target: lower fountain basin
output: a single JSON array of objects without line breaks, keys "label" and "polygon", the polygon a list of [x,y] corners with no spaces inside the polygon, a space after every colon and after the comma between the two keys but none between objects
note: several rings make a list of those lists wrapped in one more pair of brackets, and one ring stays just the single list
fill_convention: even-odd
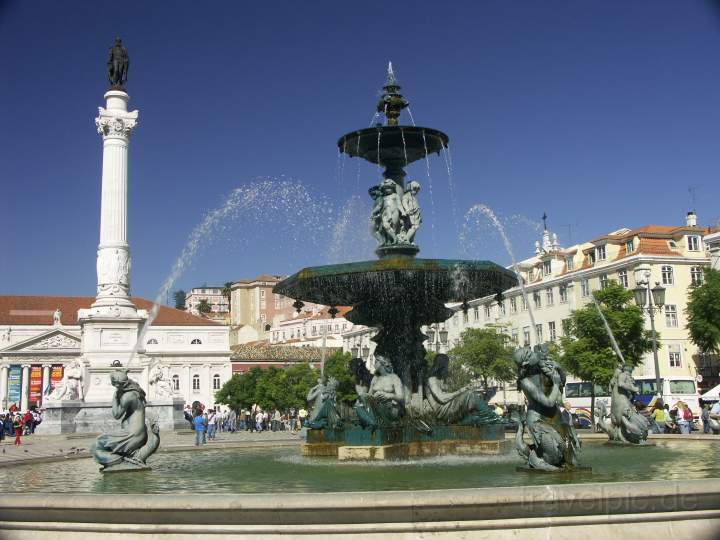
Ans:
[{"label": "lower fountain basin", "polygon": [[420,259],[405,257],[392,257],[384,259],[305,268],[276,285],[273,291],[291,298],[334,306],[350,306],[371,300],[377,302],[400,301],[411,301],[412,306],[433,306],[438,302],[462,301],[497,294],[517,285],[517,280],[513,272],[490,261],[449,260],[445,259]]}]

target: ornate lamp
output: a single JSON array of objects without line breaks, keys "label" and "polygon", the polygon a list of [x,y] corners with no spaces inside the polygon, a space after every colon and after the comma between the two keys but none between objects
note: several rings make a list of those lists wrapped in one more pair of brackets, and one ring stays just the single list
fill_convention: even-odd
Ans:
[{"label": "ornate lamp", "polygon": [[635,297],[635,301],[638,306],[642,308],[646,305],[647,301],[647,287],[643,286],[639,286],[635,288],[634,287],[633,292]]},{"label": "ornate lamp", "polygon": [[444,328],[439,331],[439,335],[440,341],[442,345],[447,345],[448,339],[448,331]]},{"label": "ornate lamp", "polygon": [[659,308],[663,306],[665,302],[665,291],[667,290],[658,283],[656,283],[656,286],[651,289],[652,296],[654,305]]},{"label": "ornate lamp", "polygon": [[367,358],[370,351],[368,346],[362,348],[362,358]]}]

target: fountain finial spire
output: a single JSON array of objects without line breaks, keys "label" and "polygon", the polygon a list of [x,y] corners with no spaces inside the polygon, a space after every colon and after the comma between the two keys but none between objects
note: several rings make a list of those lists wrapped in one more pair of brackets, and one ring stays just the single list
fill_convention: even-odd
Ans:
[{"label": "fountain finial spire", "polygon": [[392,65],[391,60],[388,64],[386,84],[383,87],[383,93],[377,107],[377,112],[382,113],[386,116],[388,126],[394,126],[398,125],[398,119],[402,110],[410,104],[400,93],[400,86],[397,81]]}]

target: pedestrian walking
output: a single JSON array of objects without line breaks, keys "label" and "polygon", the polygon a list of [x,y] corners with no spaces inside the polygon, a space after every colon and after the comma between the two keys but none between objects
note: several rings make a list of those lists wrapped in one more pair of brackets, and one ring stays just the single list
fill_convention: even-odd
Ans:
[{"label": "pedestrian walking", "polygon": [[206,425],[204,416],[201,414],[199,414],[193,418],[193,425],[195,432],[195,445],[200,446],[201,444],[205,444],[205,433]]}]

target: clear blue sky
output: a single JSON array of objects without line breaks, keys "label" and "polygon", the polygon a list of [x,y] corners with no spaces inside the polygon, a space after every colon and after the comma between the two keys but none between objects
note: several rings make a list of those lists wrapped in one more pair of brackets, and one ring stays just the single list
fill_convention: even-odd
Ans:
[{"label": "clear blue sky", "polygon": [[571,223],[572,241],[586,240],[623,226],[681,223],[692,202],[687,188],[696,187],[700,224],[720,218],[720,12],[714,3],[699,1],[470,1],[442,2],[133,2],[0,2],[0,178],[3,184],[0,199],[0,294],[94,295],[102,145],[93,123],[105,89],[107,51],[116,34],[122,37],[131,57],[128,88],[132,107],[140,109],[140,124],[130,143],[129,234],[133,259],[133,294],[153,298],[194,227],[234,189],[261,177],[290,177],[304,184],[324,211],[279,203],[260,213],[242,213],[221,226],[177,284],[183,288],[235,280],[264,272],[285,274],[332,259],[331,234],[344,202],[354,195],[362,197],[362,212],[350,226],[343,256],[362,258],[368,254],[366,189],[377,180],[376,168],[338,159],[335,143],[342,133],[369,126],[387,61],[392,60],[417,122],[450,134],[455,190],[452,197],[443,158],[431,159],[432,205],[423,161],[411,167],[410,174],[423,184],[424,225],[417,239],[426,258],[468,256],[508,262],[497,237],[486,226],[475,229],[471,249],[458,246],[458,226],[472,204],[487,203],[509,220],[519,255],[528,256],[537,234],[517,214],[537,221],[544,211],[565,245]]}]

